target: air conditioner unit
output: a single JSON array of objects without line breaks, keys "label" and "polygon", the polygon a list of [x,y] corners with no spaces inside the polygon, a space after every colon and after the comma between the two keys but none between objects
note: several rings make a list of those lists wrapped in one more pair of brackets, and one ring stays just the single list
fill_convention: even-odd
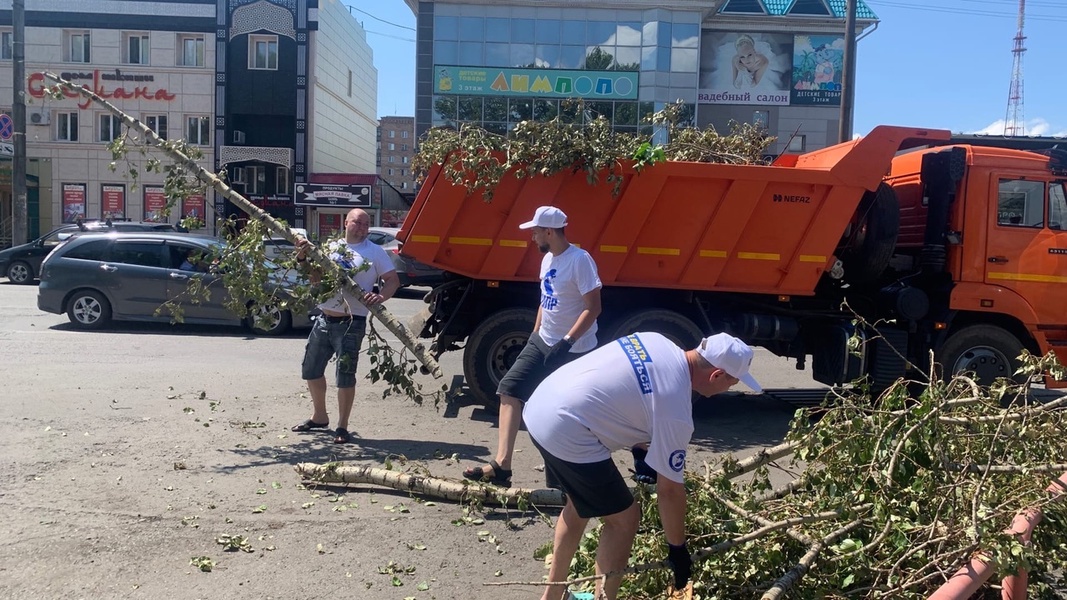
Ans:
[{"label": "air conditioner unit", "polygon": [[245,132],[237,130],[233,131],[233,143],[238,144],[244,144],[246,140]]},{"label": "air conditioner unit", "polygon": [[40,111],[30,111],[27,116],[29,124],[34,125],[49,125],[50,121],[50,112],[46,110],[42,110]]}]

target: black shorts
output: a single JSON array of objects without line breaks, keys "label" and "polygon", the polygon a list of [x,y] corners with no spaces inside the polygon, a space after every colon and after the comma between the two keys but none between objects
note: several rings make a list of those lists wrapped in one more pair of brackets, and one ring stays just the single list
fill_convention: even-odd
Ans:
[{"label": "black shorts", "polygon": [[602,517],[619,513],[630,507],[634,502],[634,498],[617,467],[611,458],[596,463],[572,463],[558,458],[547,452],[531,435],[531,440],[544,459],[546,479],[551,487],[562,489],[574,506],[578,515],[583,518]]},{"label": "black shorts", "polygon": [[525,403],[540,383],[557,368],[584,354],[570,352],[546,365],[545,359],[550,348],[536,332],[531,335],[529,341],[520,353],[515,362],[501,380],[498,387],[497,394],[516,398]]}]

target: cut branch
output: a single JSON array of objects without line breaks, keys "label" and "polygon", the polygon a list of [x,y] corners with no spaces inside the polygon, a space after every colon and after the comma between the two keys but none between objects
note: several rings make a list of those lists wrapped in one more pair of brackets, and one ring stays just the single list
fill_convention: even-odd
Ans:
[{"label": "cut branch", "polygon": [[397,472],[369,466],[344,466],[332,464],[298,463],[294,468],[303,479],[321,483],[348,483],[377,485],[447,500],[460,501],[476,500],[488,504],[514,505],[523,502],[540,507],[563,506],[565,500],[561,491],[553,489],[542,489],[502,488],[471,482],[458,482],[426,476]]},{"label": "cut branch", "polygon": [[864,523],[864,519],[858,519],[843,526],[812,545],[807,552],[793,568],[781,578],[775,582],[773,586],[762,595],[761,600],[776,600],[802,579],[809,570],[825,546],[831,544],[839,538]]},{"label": "cut branch", "polygon": [[[43,72],[44,76],[67,90],[78,93],[99,105],[121,120],[127,128],[136,131],[152,142],[155,147],[195,174],[197,179],[213,188],[221,195],[240,208],[251,217],[265,224],[271,231],[295,244],[298,238],[290,229],[235,191],[214,174],[205,169],[194,160],[160,137],[143,123],[127,114],[86,87],[76,85],[51,72]],[[441,368],[423,345],[407,329],[403,324],[389,313],[382,304],[368,305],[369,312],[387,327],[416,357],[436,379],[444,376]],[[361,302],[365,292],[350,275],[331,260],[317,246],[309,245],[309,258],[320,268],[338,274],[340,282]]]}]

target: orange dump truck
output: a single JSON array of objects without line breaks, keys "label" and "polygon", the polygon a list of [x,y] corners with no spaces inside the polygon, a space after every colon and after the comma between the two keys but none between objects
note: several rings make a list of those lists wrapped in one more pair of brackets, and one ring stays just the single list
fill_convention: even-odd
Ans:
[{"label": "orange dump truck", "polygon": [[[604,285],[600,341],[638,330],[658,330],[688,348],[706,334],[725,331],[805,366],[809,356],[815,379],[831,386],[868,376],[874,387],[883,387],[914,368],[927,368],[929,350],[951,371],[973,370],[984,380],[1013,376],[1021,348],[1036,353],[1067,349],[1067,152],[1038,153],[950,143],[948,131],[881,126],[863,138],[799,156],[784,156],[770,166],[664,162],[636,172],[626,168],[618,196],[609,183],[589,185],[583,172],[522,179],[506,174],[489,202],[449,182],[439,166],[431,170],[400,232],[404,254],[449,272],[451,280],[433,290],[415,332],[432,339],[433,352],[464,350],[464,373],[471,392],[486,404],[494,401],[496,385],[531,333],[537,302],[540,253],[519,226],[542,204],[558,205],[569,215],[568,238],[592,254]],[[857,357],[846,346],[855,335],[868,340]],[[850,309],[877,326],[877,332],[856,323]]]}]

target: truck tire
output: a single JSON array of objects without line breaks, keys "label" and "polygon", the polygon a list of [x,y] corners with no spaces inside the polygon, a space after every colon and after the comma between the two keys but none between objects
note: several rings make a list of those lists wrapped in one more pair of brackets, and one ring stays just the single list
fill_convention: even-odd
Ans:
[{"label": "truck tire", "polygon": [[463,356],[463,367],[466,383],[470,393],[477,402],[490,409],[498,408],[499,400],[496,392],[502,378],[513,364],[530,336],[536,319],[536,313],[533,309],[514,308],[493,313],[474,329],[468,337]]},{"label": "truck tire", "polygon": [[852,283],[868,283],[877,280],[889,264],[895,250],[900,226],[900,209],[898,199],[893,189],[885,183],[881,183],[875,192],[866,192],[861,200],[857,211],[860,216],[858,228],[841,254],[845,279]]},{"label": "truck tire", "polygon": [[660,309],[648,309],[637,311],[626,315],[614,325],[611,340],[639,331],[653,331],[664,335],[686,350],[694,348],[704,336],[699,327],[690,319],[675,311]]},{"label": "truck tire", "polygon": [[1011,379],[1018,383],[1025,382],[1025,375],[1014,375],[1021,363],[1018,358],[1024,346],[1015,335],[997,326],[980,324],[965,327],[950,335],[937,354],[938,361],[944,370],[944,377],[948,378],[958,373],[973,372],[979,385],[991,385],[996,378],[1002,377]]}]

